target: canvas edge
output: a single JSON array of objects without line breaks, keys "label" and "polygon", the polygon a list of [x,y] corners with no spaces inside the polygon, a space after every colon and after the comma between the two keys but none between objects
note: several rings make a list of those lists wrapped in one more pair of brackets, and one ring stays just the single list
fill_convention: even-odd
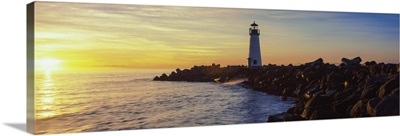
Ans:
[{"label": "canvas edge", "polygon": [[27,106],[27,112],[26,116],[27,116],[26,124],[26,128],[27,132],[34,134],[35,132],[35,118],[34,120],[35,115],[35,111],[34,102],[35,98],[34,87],[34,43],[35,45],[34,37],[34,33],[35,27],[34,23],[35,19],[35,2],[30,2],[32,3],[27,4],[26,16],[27,36],[27,43],[26,47],[27,47],[26,53],[27,75]]},{"label": "canvas edge", "polygon": [[[26,129],[28,133],[36,134],[35,131],[35,91],[34,87],[35,79],[34,67],[35,57],[34,53],[35,51],[34,47],[35,43],[35,3],[38,3],[34,1],[28,4],[27,5],[27,25],[27,46],[27,50],[26,54],[27,56],[26,60],[27,68],[27,118]],[[340,12],[349,13],[354,13],[365,14],[363,13],[372,14],[391,14],[400,15],[400,14],[396,13],[381,13],[363,12],[329,11],[317,11],[301,10],[279,9],[268,9],[246,8],[220,7],[213,7],[195,6],[173,5],[149,5],[135,4],[113,3],[96,3],[74,2],[64,2],[42,1],[38,1],[41,3],[45,2],[46,3],[70,3],[93,4],[101,4],[108,5],[106,4],[125,5],[148,6],[153,6],[182,7],[205,8],[215,8],[236,9],[259,10],[266,10],[285,11],[289,11],[312,12],[321,12],[336,13]],[[103,131],[91,131],[94,132],[105,132]],[[340,119],[341,118],[336,118],[333,120]],[[57,134],[63,134],[62,132]],[[353,117],[349,119],[354,119]],[[325,118],[321,120],[326,120]],[[390,117],[392,116],[387,116]],[[327,119],[330,120],[332,119]],[[215,125],[218,126],[220,125]]]}]

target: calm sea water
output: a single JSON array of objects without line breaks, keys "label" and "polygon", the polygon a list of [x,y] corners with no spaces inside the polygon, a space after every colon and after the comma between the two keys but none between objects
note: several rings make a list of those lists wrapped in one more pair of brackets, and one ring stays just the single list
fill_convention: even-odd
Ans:
[{"label": "calm sea water", "polygon": [[281,102],[278,96],[273,96],[243,88],[234,82],[222,84],[218,83],[198,83],[180,82],[152,81],[153,77],[169,71],[136,71],[104,72],[57,73],[55,72],[37,72],[35,86],[36,84],[36,129],[38,133],[59,133],[89,131],[116,130],[123,130],[149,128],[194,126],[231,124],[250,123],[258,123],[265,122],[270,115],[286,111],[293,103],[293,101]]}]

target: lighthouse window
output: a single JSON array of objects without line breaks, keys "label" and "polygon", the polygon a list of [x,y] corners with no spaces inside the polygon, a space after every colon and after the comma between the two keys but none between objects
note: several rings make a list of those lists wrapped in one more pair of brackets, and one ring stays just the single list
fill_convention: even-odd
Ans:
[{"label": "lighthouse window", "polygon": [[253,60],[253,64],[257,64],[257,60]]}]

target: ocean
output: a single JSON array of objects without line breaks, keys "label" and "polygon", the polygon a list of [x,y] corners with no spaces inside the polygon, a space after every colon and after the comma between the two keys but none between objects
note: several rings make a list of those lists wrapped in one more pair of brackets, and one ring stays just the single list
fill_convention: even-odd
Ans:
[{"label": "ocean", "polygon": [[294,101],[290,98],[289,101],[280,101],[279,96],[275,96],[251,90],[238,85],[239,82],[215,83],[176,82],[162,81],[152,81],[153,78],[162,74],[172,72],[167,70],[136,70],[134,71],[108,71],[86,72],[55,72],[49,71],[43,72],[37,71],[35,77],[35,117],[36,123],[35,125],[36,133],[42,134],[47,133],[59,133],[82,132],[113,130],[123,130],[176,127],[254,123],[262,123],[266,122],[269,115],[280,113],[285,111],[293,105]]}]

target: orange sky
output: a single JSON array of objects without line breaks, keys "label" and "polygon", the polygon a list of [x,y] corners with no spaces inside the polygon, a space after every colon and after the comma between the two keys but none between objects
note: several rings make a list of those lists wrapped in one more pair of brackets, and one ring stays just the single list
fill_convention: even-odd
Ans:
[{"label": "orange sky", "polygon": [[38,67],[48,67],[52,65],[66,69],[131,69],[138,68],[143,69],[166,68],[188,68],[194,65],[208,65],[215,63],[223,65],[246,65],[248,53],[249,40],[248,29],[250,24],[255,20],[261,31],[260,39],[263,59],[263,64],[298,64],[312,61],[319,58],[323,58],[325,62],[338,63],[342,57],[353,58],[359,56],[365,61],[374,60],[378,62],[399,63],[399,16],[392,14],[362,14],[358,13],[281,11],[238,9],[150,6],[98,4],[36,2],[35,31],[35,60],[48,60],[37,63]]}]

